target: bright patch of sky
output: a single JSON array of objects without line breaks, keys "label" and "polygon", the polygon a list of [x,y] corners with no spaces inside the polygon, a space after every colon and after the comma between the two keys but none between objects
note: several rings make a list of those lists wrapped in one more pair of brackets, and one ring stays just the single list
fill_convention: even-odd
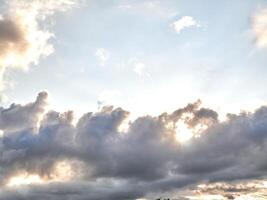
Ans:
[{"label": "bright patch of sky", "polygon": [[266,103],[267,93],[265,88],[267,83],[266,75],[267,71],[267,48],[259,48],[253,34],[253,27],[262,25],[253,23],[253,16],[263,8],[267,6],[267,2],[263,0],[233,1],[214,1],[210,0],[200,1],[178,1],[172,0],[160,1],[154,0],[138,1],[122,0],[117,1],[103,0],[82,1],[78,7],[64,14],[59,13],[50,23],[45,25],[52,29],[55,37],[50,40],[54,44],[55,52],[48,57],[41,59],[38,65],[25,72],[12,69],[8,69],[5,79],[10,80],[11,84],[5,90],[5,105],[14,102],[27,102],[34,98],[37,92],[45,89],[51,93],[51,106],[57,110],[71,109],[80,112],[97,109],[99,101],[121,107],[130,111],[135,115],[146,114],[158,114],[165,111],[169,111],[200,98],[206,104],[222,112],[237,112],[241,109],[251,109]]}]

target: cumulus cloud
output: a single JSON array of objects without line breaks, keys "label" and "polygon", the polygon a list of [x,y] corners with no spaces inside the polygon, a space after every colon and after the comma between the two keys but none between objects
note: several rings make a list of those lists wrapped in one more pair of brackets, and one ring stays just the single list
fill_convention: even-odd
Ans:
[{"label": "cumulus cloud", "polygon": [[47,100],[48,94],[45,92],[40,92],[35,102],[22,106],[18,104],[13,104],[7,109],[0,107],[0,129],[4,131],[6,130],[13,131],[18,130],[22,130],[29,127],[32,128],[37,128],[36,126],[38,123],[41,116],[44,112],[47,104]]},{"label": "cumulus cloud", "polygon": [[191,27],[199,27],[201,26],[199,22],[198,22],[191,16],[184,16],[178,20],[174,22],[170,25],[177,33],[180,33],[183,29]]},{"label": "cumulus cloud", "polygon": [[49,17],[58,11],[65,11],[74,5],[75,1],[71,0],[22,0],[12,0],[6,1],[7,9],[0,16],[0,85],[0,89],[3,90],[4,86],[3,80],[6,69],[11,67],[13,68],[28,69],[31,64],[38,64],[41,57],[49,56],[54,50],[53,45],[49,43],[49,39],[54,35],[40,24]]},{"label": "cumulus cloud", "polygon": [[140,77],[150,77],[150,75],[147,71],[147,67],[148,68],[144,62],[140,59],[136,57],[131,57],[133,58],[128,59],[127,64],[132,67],[134,72]]},{"label": "cumulus cloud", "polygon": [[[74,114],[71,110],[61,113],[46,110],[47,102],[47,92],[41,92],[34,102],[23,105],[13,104],[8,108],[1,108],[0,121],[0,128],[2,133],[0,139],[0,199],[74,199],[117,199],[127,199],[132,200],[146,197],[150,195],[177,190],[204,182],[209,183],[264,179],[267,171],[267,161],[266,157],[267,147],[267,107],[263,106],[251,113],[229,114],[226,121],[220,122],[216,111],[201,107],[201,100],[190,104],[171,113],[163,113],[158,116],[144,116],[130,122],[127,130],[121,131],[119,127],[131,114],[121,108],[107,106],[95,113],[91,112],[86,113],[74,124]],[[176,140],[176,131],[181,121],[191,130],[198,130],[191,140],[184,144]],[[14,189],[8,187],[10,180],[21,174],[29,174],[25,177],[39,177],[37,183],[30,185],[14,186]],[[198,129],[199,126],[205,126],[205,129]]]},{"label": "cumulus cloud", "polygon": [[134,69],[133,69],[135,73],[139,75],[139,76],[143,76],[144,72],[145,64],[141,63],[137,63],[134,67]]},{"label": "cumulus cloud", "polygon": [[96,50],[96,54],[95,54],[100,64],[101,65],[103,65],[104,66],[109,59],[110,57],[110,53],[107,49],[103,48],[99,48]]},{"label": "cumulus cloud", "polygon": [[258,9],[258,10],[253,17],[252,22],[252,29],[254,33],[257,45],[260,47],[266,47],[267,45],[267,8],[262,8],[264,9]]}]

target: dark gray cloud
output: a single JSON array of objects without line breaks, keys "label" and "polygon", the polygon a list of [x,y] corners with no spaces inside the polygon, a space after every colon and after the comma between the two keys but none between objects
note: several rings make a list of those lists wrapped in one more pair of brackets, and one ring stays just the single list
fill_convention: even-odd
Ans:
[{"label": "dark gray cloud", "polygon": [[31,103],[28,104],[23,106],[18,104],[14,104],[10,105],[10,107],[6,109],[2,107],[0,107],[0,129],[4,131],[10,132],[18,130],[21,130],[29,128],[36,128],[39,119],[43,113],[44,113],[48,94],[45,92],[40,92],[35,102]]},{"label": "dark gray cloud", "polygon": [[[263,106],[252,113],[229,114],[227,121],[219,122],[217,113],[209,108],[202,108],[200,100],[170,114],[164,113],[159,116],[143,116],[129,123],[129,129],[125,132],[120,132],[119,127],[130,113],[120,108],[106,107],[95,113],[90,112],[83,115],[74,126],[73,122],[74,118],[72,110],[61,114],[55,111],[45,111],[47,98],[47,92],[41,92],[33,103],[29,103],[25,105],[12,104],[9,108],[1,108],[0,117],[0,129],[3,130],[3,135],[0,139],[0,166],[1,186],[0,199],[74,199],[133,199],[140,198],[152,193],[166,192],[198,184],[204,181],[209,182],[264,179],[267,171],[267,161],[266,157],[267,147],[267,107]],[[198,133],[201,137],[194,137],[185,144],[180,144],[176,139],[176,123],[181,120],[192,129],[200,124],[209,127]],[[15,187],[15,190],[6,186],[10,178],[21,173],[37,174],[47,182],[39,185]],[[54,178],[57,173],[57,165],[61,162],[68,163],[72,178],[61,181]]]}]

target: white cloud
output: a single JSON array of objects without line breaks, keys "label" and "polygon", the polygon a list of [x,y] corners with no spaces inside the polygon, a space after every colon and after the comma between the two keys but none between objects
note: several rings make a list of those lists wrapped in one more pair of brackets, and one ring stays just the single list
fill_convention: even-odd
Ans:
[{"label": "white cloud", "polygon": [[143,76],[144,75],[144,71],[145,65],[144,63],[136,63],[133,70],[135,70],[133,71],[139,75],[139,76]]},{"label": "white cloud", "polygon": [[11,0],[6,2],[7,4],[7,8],[0,18],[0,91],[4,89],[4,85],[3,81],[5,74],[6,68],[18,68],[26,70],[33,64],[37,65],[40,59],[49,55],[54,51],[53,45],[48,42],[54,35],[48,29],[41,28],[40,23],[45,21],[50,16],[59,11],[65,11],[75,4],[75,0]]},{"label": "white cloud", "polygon": [[150,76],[149,73],[146,72],[146,69],[148,67],[144,64],[146,63],[144,63],[137,58],[133,57],[134,58],[130,58],[128,61],[128,64],[132,67],[133,71],[139,76],[142,77],[146,76],[148,77]]},{"label": "white cloud", "polygon": [[110,53],[107,49],[103,48],[99,48],[96,50],[96,54],[95,54],[97,57],[99,61],[100,65],[103,65],[104,66],[109,59],[110,57]]},{"label": "white cloud", "polygon": [[199,22],[196,21],[193,17],[189,16],[185,16],[180,19],[174,22],[170,25],[173,29],[174,28],[177,33],[180,33],[183,29],[191,27],[199,27],[201,26]]},{"label": "white cloud", "polygon": [[266,47],[267,45],[267,8],[263,8],[265,9],[258,10],[258,12],[253,16],[252,29],[255,36],[257,46],[260,47]]}]

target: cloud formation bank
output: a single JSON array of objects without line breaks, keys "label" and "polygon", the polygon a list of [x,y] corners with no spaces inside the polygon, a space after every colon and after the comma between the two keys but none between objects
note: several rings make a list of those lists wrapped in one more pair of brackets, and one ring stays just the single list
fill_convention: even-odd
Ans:
[{"label": "cloud formation bank", "polygon": [[[105,107],[95,113],[90,112],[86,113],[74,124],[74,114],[71,110],[63,113],[52,111],[47,111],[47,92],[40,92],[35,101],[25,105],[13,104],[7,108],[0,107],[0,127],[1,131],[0,144],[0,199],[30,199],[35,200],[48,199],[97,200],[111,199],[118,200],[146,198],[156,198],[159,193],[178,191],[202,184],[212,184],[205,187],[203,186],[190,192],[208,192],[218,182],[232,183],[253,180],[265,180],[267,169],[267,161],[266,157],[267,147],[267,107],[263,106],[251,113],[229,114],[226,120],[222,122],[218,120],[218,113],[211,109],[201,107],[200,101],[190,104],[171,113],[164,113],[158,116],[144,116],[126,124],[129,113],[121,108]],[[218,190],[224,199],[237,199],[242,193],[220,191],[231,186],[219,185]],[[190,141],[182,142],[178,139],[177,134],[182,134],[191,130],[192,134]],[[127,124],[129,128],[121,130],[121,126]],[[181,124],[185,125],[186,129],[182,128]],[[265,190],[260,187],[259,192]],[[186,199],[190,199],[189,194]]]}]

